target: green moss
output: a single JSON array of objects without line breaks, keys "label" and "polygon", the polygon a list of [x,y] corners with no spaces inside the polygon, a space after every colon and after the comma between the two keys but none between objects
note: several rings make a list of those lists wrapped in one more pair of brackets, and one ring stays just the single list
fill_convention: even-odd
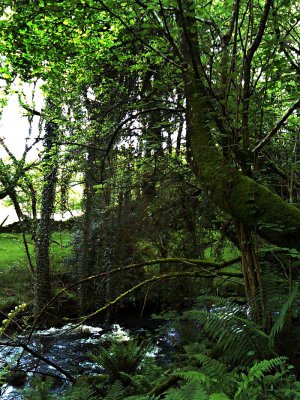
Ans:
[{"label": "green moss", "polygon": [[[187,92],[192,94],[189,100],[191,107],[191,146],[196,174],[216,205],[229,214],[235,219],[242,222],[261,236],[271,242],[275,244],[300,250],[300,210],[284,201],[266,187],[245,176],[226,160],[212,138],[210,126],[214,126],[214,120],[215,114],[211,105],[201,93],[201,87],[191,78],[187,84],[188,88]],[[227,132],[221,132],[224,136]]]}]

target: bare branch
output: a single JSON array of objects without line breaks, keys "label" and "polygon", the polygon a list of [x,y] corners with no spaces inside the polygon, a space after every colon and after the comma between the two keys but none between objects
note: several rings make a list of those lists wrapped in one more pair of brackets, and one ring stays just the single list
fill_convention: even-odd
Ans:
[{"label": "bare branch", "polygon": [[252,153],[257,154],[270,140],[278,131],[283,125],[291,114],[298,108],[300,108],[300,99],[298,99],[289,109],[268,134],[258,143],[254,149],[252,149]]},{"label": "bare branch", "polygon": [[1,347],[2,346],[15,347],[20,347],[27,352],[36,358],[44,362],[55,369],[62,374],[71,382],[75,382],[75,378],[67,371],[52,361],[42,355],[36,351],[32,349],[26,344],[22,342],[0,342]]}]

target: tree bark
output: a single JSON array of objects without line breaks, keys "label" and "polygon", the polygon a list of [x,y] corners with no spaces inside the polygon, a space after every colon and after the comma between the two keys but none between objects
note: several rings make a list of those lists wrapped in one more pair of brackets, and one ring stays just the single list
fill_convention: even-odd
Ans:
[{"label": "tree bark", "polygon": [[54,209],[55,193],[57,177],[57,151],[54,144],[57,136],[57,127],[51,123],[47,123],[45,127],[45,155],[43,160],[45,169],[44,176],[44,181],[42,193],[42,200],[41,215],[39,223],[36,247],[36,274],[35,309],[36,315],[39,315],[42,310],[51,297],[50,257],[51,225],[51,219]]},{"label": "tree bark", "polygon": [[272,243],[281,246],[300,250],[300,210],[292,205],[287,203],[265,186],[258,183],[238,170],[224,155],[214,139],[214,135],[229,136],[231,131],[225,124],[221,113],[214,104],[213,99],[204,84],[205,80],[200,63],[199,47],[195,20],[193,16],[192,5],[189,0],[183,2],[179,0],[178,24],[182,32],[181,41],[181,50],[187,63],[183,71],[183,75],[186,104],[187,143],[190,142],[191,160],[195,173],[203,187],[217,206],[242,224],[248,229],[255,232],[263,238]]},{"label": "tree bark", "polygon": [[[82,257],[79,268],[79,275],[81,280],[95,273],[96,252],[95,249],[96,247],[95,238],[93,238],[92,228],[93,218],[95,213],[96,193],[94,186],[95,186],[96,182],[95,176],[97,175],[96,156],[96,151],[94,147],[94,143],[92,143],[87,156],[85,176],[84,205],[84,212],[82,229],[83,233],[82,244]],[[82,315],[93,308],[93,304],[95,304],[95,297],[94,299],[95,289],[94,282],[87,281],[81,284],[79,288],[80,310]]]},{"label": "tree bark", "polygon": [[263,238],[270,242],[280,246],[292,248],[300,250],[300,210],[292,205],[287,203],[269,189],[244,175],[228,162],[218,148],[212,136],[212,130],[216,128],[215,120],[218,116],[200,81],[193,76],[193,72],[189,72],[185,78],[185,88],[189,106],[189,117],[191,137],[191,150],[195,173],[210,196],[217,206],[245,225],[249,229],[254,231]]}]

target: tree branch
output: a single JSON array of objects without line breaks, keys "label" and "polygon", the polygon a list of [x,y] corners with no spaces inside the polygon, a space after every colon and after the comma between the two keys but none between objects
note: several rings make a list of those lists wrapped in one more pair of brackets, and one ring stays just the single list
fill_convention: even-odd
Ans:
[{"label": "tree branch", "polygon": [[300,99],[298,99],[289,109],[268,134],[258,143],[254,149],[252,149],[252,153],[257,154],[270,140],[278,131],[283,125],[291,114],[297,109],[300,108]]},{"label": "tree branch", "polygon": [[[68,285],[54,296],[52,298],[43,308],[39,314],[36,318],[31,328],[30,332],[28,336],[28,340],[30,340],[31,336],[39,321],[42,316],[49,307],[61,296],[69,290],[85,282],[91,281],[100,278],[104,278],[114,274],[151,265],[160,264],[174,263],[183,264],[190,266],[205,266],[213,269],[219,271],[224,268],[240,261],[242,257],[235,257],[235,258],[218,263],[212,261],[208,261],[196,259],[169,258],[152,260],[141,263],[135,264],[131,264],[100,273],[100,274],[93,275],[83,279],[75,282]],[[238,273],[218,273],[221,275],[232,276],[242,278],[242,274]],[[205,277],[209,277],[206,274]]]},{"label": "tree branch", "polygon": [[[211,278],[210,274],[205,274],[197,272],[188,271],[186,272],[180,272],[164,274],[158,276],[154,276],[141,282],[127,290],[105,305],[92,313],[86,316],[81,320],[80,324],[84,323],[89,319],[95,316],[104,311],[111,306],[115,304],[125,297],[144,286],[157,282],[161,280],[170,279],[175,279],[181,277],[207,278]],[[229,273],[223,273],[222,276],[227,275],[225,276],[232,277],[241,277],[241,274],[232,273],[228,272]],[[218,276],[218,274],[215,275]],[[216,274],[211,274],[214,275]]]},{"label": "tree branch", "polygon": [[39,353],[32,349],[26,344],[22,342],[0,342],[1,347],[2,346],[15,347],[20,347],[27,352],[36,358],[44,362],[55,369],[62,374],[71,382],[75,382],[75,378],[67,371],[52,361],[48,359]]},{"label": "tree branch", "polygon": [[253,57],[261,42],[265,29],[269,14],[270,8],[274,0],[266,0],[265,2],[263,14],[260,20],[258,30],[254,39],[247,52],[246,53],[244,66],[243,77],[244,82],[243,95],[243,102],[242,125],[242,133],[244,145],[244,148],[249,148],[249,134],[248,130],[249,112],[249,102],[251,94],[250,88],[251,70],[252,61]]}]

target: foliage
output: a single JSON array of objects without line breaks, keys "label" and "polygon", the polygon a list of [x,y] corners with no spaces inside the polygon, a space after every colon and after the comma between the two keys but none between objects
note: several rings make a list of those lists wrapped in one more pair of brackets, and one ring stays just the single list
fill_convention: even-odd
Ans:
[{"label": "foliage", "polygon": [[207,399],[216,400],[237,399],[241,400],[254,399],[276,399],[295,398],[292,396],[299,396],[299,384],[291,374],[289,377],[290,367],[285,364],[285,359],[281,357],[255,363],[252,367],[248,368],[244,373],[240,373],[237,369],[226,373],[222,380],[218,379],[212,368],[212,374],[202,372],[202,366],[199,371],[194,370],[176,371],[174,373],[183,380],[179,389],[173,388],[167,392],[166,399]]},{"label": "foliage", "polygon": [[50,389],[52,388],[53,384],[53,380],[50,378],[44,379],[40,377],[35,377],[32,381],[32,385],[34,385],[30,388],[24,389],[23,393],[24,395],[25,400],[55,400],[55,396],[51,393]]},{"label": "foliage", "polygon": [[79,385],[75,385],[70,392],[65,396],[63,396],[62,400],[95,400],[99,397],[95,394],[95,390],[93,388],[92,389],[88,383],[82,383]]},{"label": "foliage", "polygon": [[[56,126],[55,143],[50,143],[42,129],[38,137],[48,148],[34,166],[26,165],[26,152],[19,161],[7,150],[9,161],[0,160],[0,198],[8,197],[22,218],[22,201],[28,203],[23,209],[34,209],[34,202],[44,203],[48,190],[42,195],[41,175],[50,182],[49,160],[54,156],[62,209],[68,206],[67,188],[75,176],[83,185],[82,218],[72,252],[72,264],[66,274],[61,274],[63,286],[75,277],[84,281],[78,286],[80,314],[92,310],[126,292],[139,281],[162,271],[189,271],[189,265],[157,265],[119,275],[108,274],[106,280],[89,280],[90,275],[109,272],[112,266],[140,262],[156,257],[221,258],[231,245],[241,253],[244,288],[249,307],[220,297],[210,297],[183,315],[183,321],[193,326],[193,335],[183,338],[186,327],[181,327],[182,342],[175,346],[176,362],[184,365],[176,372],[179,384],[164,392],[167,398],[253,398],[279,396],[287,369],[279,354],[299,356],[299,311],[293,313],[292,307],[299,304],[296,267],[299,262],[300,211],[293,203],[299,197],[298,132],[299,106],[299,30],[297,7],[290,1],[225,2],[213,0],[200,5],[195,1],[154,0],[150,2],[138,0],[77,0],[7,1],[1,6],[0,31],[0,73],[5,91],[9,91],[17,75],[26,83],[42,81],[42,91],[49,106],[38,112],[33,105],[20,102],[30,120],[38,116],[43,127]],[[110,349],[102,349],[96,358],[110,373],[111,381],[102,387],[104,396],[134,395],[133,386],[145,396],[141,386],[147,387],[143,362],[145,351],[138,343],[112,344]],[[209,293],[225,290],[222,269],[212,268],[205,272],[212,275],[210,280],[182,279],[153,284],[145,292],[128,298],[131,307],[146,309],[147,301],[154,307],[179,309],[191,304],[201,289],[209,287]],[[6,289],[5,295],[23,297],[24,288],[20,286],[20,270],[7,269],[2,285],[8,280],[14,281],[13,289]],[[52,259],[52,271],[70,253],[64,248],[60,257]],[[266,241],[283,248],[260,252]],[[48,276],[45,284],[37,279],[37,287],[50,290],[51,282]],[[225,289],[236,291],[237,284],[229,282]],[[45,233],[49,227],[50,215],[45,214]],[[49,244],[47,239],[41,255],[48,254]],[[42,297],[37,290],[34,301],[38,305]],[[87,387],[87,396],[94,396],[93,389]],[[243,375],[235,369],[238,365],[246,371]],[[284,348],[284,333],[290,333]],[[41,272],[49,264],[41,261]],[[272,385],[278,388],[278,394],[273,393]],[[292,335],[295,343],[289,347]],[[23,280],[29,282],[29,274]]]},{"label": "foliage", "polygon": [[110,375],[113,380],[122,379],[122,378],[126,380],[127,376],[134,375],[144,366],[147,358],[147,353],[151,350],[152,346],[150,343],[143,342],[139,343],[137,340],[131,339],[127,341],[113,340],[107,348],[101,346],[99,349],[97,354],[91,355],[91,359],[104,368],[106,372]]},{"label": "foliage", "polygon": [[7,314],[6,318],[2,320],[2,325],[0,329],[0,334],[2,335],[6,333],[11,327],[11,325],[13,325],[17,323],[17,318],[23,313],[27,310],[28,306],[26,303],[24,303],[17,305],[16,307]]}]

